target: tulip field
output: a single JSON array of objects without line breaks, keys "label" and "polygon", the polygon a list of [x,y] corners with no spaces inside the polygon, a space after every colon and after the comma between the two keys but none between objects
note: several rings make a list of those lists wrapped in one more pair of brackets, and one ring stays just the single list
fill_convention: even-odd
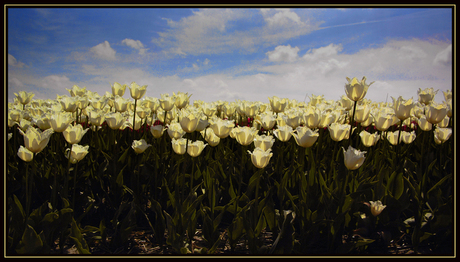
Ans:
[{"label": "tulip field", "polygon": [[[146,96],[147,85],[113,83],[104,95],[76,86],[68,90],[70,94],[50,99],[34,99],[34,93],[22,91],[17,93],[14,102],[8,103],[7,121],[5,191],[6,212],[5,245],[6,255],[63,255],[72,247],[80,255],[130,255],[143,248],[134,239],[136,232],[142,231],[155,251],[149,254],[206,255],[373,255],[402,254],[403,246],[417,254],[454,255],[455,190],[452,92],[438,92],[432,88],[420,89],[412,98],[392,97],[392,101],[374,102],[367,99],[366,94],[372,92],[372,84],[362,80],[346,78],[343,94],[338,94],[339,100],[325,100],[322,95],[312,94],[307,102],[273,96],[264,101],[191,101],[188,93],[163,94],[158,98]],[[435,95],[444,96],[442,104],[434,101]]]}]

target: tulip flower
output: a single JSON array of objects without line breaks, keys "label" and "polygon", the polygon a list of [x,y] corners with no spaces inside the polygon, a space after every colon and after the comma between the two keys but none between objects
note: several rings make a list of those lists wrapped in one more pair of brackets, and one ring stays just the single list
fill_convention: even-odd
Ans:
[{"label": "tulip flower", "polygon": [[69,92],[72,97],[81,96],[85,95],[87,91],[86,88],[86,87],[81,88],[78,86],[77,85],[73,85],[72,89],[66,89],[68,92],[69,90]]},{"label": "tulip flower", "polygon": [[316,108],[312,107],[308,107],[306,111],[302,116],[302,121],[308,128],[313,129],[317,127],[321,119],[321,112]]},{"label": "tulip flower", "polygon": [[199,122],[197,126],[196,131],[200,132],[207,128],[209,124],[209,123],[206,116],[204,114],[199,120]]},{"label": "tulip flower", "polygon": [[344,162],[347,169],[352,170],[358,169],[364,162],[365,158],[364,154],[366,153],[365,151],[361,151],[349,146],[347,150],[343,149],[342,147],[344,154]]},{"label": "tulip flower", "polygon": [[155,138],[160,138],[163,134],[166,129],[162,126],[164,125],[153,125],[150,127],[150,131]]},{"label": "tulip flower", "polygon": [[434,131],[434,137],[437,144],[440,144],[445,142],[451,137],[452,133],[452,129],[450,128],[443,128],[437,127]]},{"label": "tulip flower", "polygon": [[89,150],[89,145],[85,146],[82,146],[77,144],[73,144],[72,147],[67,149],[65,154],[66,158],[69,158],[69,150],[70,152],[70,162],[73,164],[75,164],[80,161],[88,154]]},{"label": "tulip flower", "polygon": [[42,116],[38,118],[34,118],[32,121],[32,123],[39,127],[41,130],[45,130],[51,128],[50,120],[48,116],[45,114],[42,115]]},{"label": "tulip flower", "polygon": [[[135,119],[135,115],[134,114],[129,116],[127,121],[128,127],[134,130],[139,130],[141,128],[142,124],[142,119]],[[134,126],[133,124],[134,122]]]},{"label": "tulip flower", "polygon": [[222,110],[226,116],[231,116],[235,113],[236,109],[235,105],[233,102],[228,104],[223,104],[222,106]]},{"label": "tulip flower", "polygon": [[374,116],[374,124],[377,130],[381,131],[385,131],[392,125],[393,121],[393,115],[392,115],[388,113],[384,110],[380,110],[376,116]]},{"label": "tulip flower", "polygon": [[188,141],[187,152],[190,156],[195,157],[199,156],[203,150],[206,146],[208,144],[204,144],[204,142],[200,140],[194,142]]},{"label": "tulip flower", "polygon": [[254,143],[255,147],[261,148],[264,151],[266,151],[272,147],[275,141],[275,139],[270,135],[256,135],[254,139]]},{"label": "tulip flower", "polygon": [[271,113],[263,113],[265,114],[257,115],[255,121],[255,122],[259,124],[266,130],[271,130],[274,126],[276,123],[276,115],[275,115]]},{"label": "tulip flower", "polygon": [[112,112],[114,113],[109,113],[105,115],[105,120],[107,124],[111,129],[115,130],[120,129],[123,124],[124,124],[126,120],[120,112]]},{"label": "tulip flower", "polygon": [[187,133],[191,133],[195,131],[199,123],[199,121],[201,117],[201,113],[195,112],[192,110],[187,110],[182,109],[179,113],[180,123],[182,129]]},{"label": "tulip flower", "polygon": [[114,106],[116,111],[119,112],[124,112],[128,110],[128,106],[129,107],[131,102],[127,99],[124,98],[120,96],[115,96],[114,101]]},{"label": "tulip flower", "polygon": [[287,125],[291,126],[293,130],[294,129],[296,128],[301,124],[301,120],[300,113],[294,110],[288,110],[290,111],[286,111],[284,116],[282,116],[282,117]]},{"label": "tulip flower", "polygon": [[177,154],[181,155],[185,154],[186,151],[187,141],[185,138],[180,138],[178,139],[172,138],[172,142],[171,140],[173,151]]},{"label": "tulip flower", "polygon": [[42,132],[40,130],[33,127],[29,127],[25,133],[20,129],[19,128],[19,133],[21,133],[24,137],[24,145],[27,149],[33,153],[39,153],[45,148],[49,141],[51,134],[54,133],[53,129],[47,129]]},{"label": "tulip flower", "polygon": [[328,126],[328,128],[331,139],[337,142],[339,142],[343,140],[344,139],[349,139],[350,132],[350,125],[348,124],[342,124],[335,122]]},{"label": "tulip flower", "polygon": [[108,98],[106,97],[102,97],[93,96],[90,100],[91,106],[96,109],[103,109],[108,102]]},{"label": "tulip flower", "polygon": [[126,84],[122,85],[120,85],[120,84],[116,82],[112,85],[111,85],[113,97],[118,96],[122,97],[124,94],[127,86]]},{"label": "tulip flower", "polygon": [[421,117],[417,119],[418,126],[424,131],[430,131],[432,128],[432,124],[429,122],[427,120],[425,115],[421,116]]},{"label": "tulip flower", "polygon": [[310,147],[315,143],[319,136],[318,131],[319,130],[312,131],[310,128],[306,127],[297,127],[295,131],[291,134],[294,136],[296,143],[300,146],[305,148]]},{"label": "tulip flower", "polygon": [[361,137],[361,142],[365,145],[363,146],[369,147],[373,146],[377,143],[380,138],[380,137],[379,133],[374,133],[372,134],[364,130],[360,132],[359,136]]},{"label": "tulip flower", "polygon": [[283,99],[278,98],[277,96],[273,96],[268,98],[270,102],[270,105],[273,111],[273,112],[278,113],[283,112],[285,109],[288,103],[287,99],[283,98]]},{"label": "tulip flower", "polygon": [[379,200],[375,201],[369,201],[370,205],[370,209],[373,216],[377,216],[385,209],[386,205],[383,205],[381,201]]},{"label": "tulip flower", "polygon": [[151,146],[150,144],[146,144],[148,143],[143,139],[139,140],[135,140],[133,141],[131,146],[134,150],[136,154],[140,154],[144,152],[147,148]]},{"label": "tulip flower", "polygon": [[357,106],[354,115],[354,121],[358,123],[360,123],[364,122],[369,118],[370,114],[370,107],[367,105],[359,105],[361,106]]},{"label": "tulip flower", "polygon": [[213,116],[216,113],[217,109],[213,103],[204,103],[201,108],[203,113],[209,118]]},{"label": "tulip flower", "polygon": [[409,144],[413,142],[415,140],[416,136],[415,131],[410,132],[402,131],[401,134],[401,141],[405,143],[405,144]]},{"label": "tulip flower", "polygon": [[78,125],[68,125],[68,127],[62,132],[65,139],[69,144],[75,144],[79,143],[84,135],[89,129],[90,128],[83,129],[82,125],[80,124],[76,124]]},{"label": "tulip flower", "polygon": [[256,102],[252,102],[254,103],[247,104],[245,108],[245,114],[247,117],[254,118],[255,116],[258,112],[259,108],[259,104]]},{"label": "tulip flower", "polygon": [[146,91],[147,85],[140,86],[136,83],[134,82],[133,81],[129,87],[131,96],[133,99],[138,100],[142,98],[145,95]]},{"label": "tulip flower", "polygon": [[433,88],[427,88],[424,90],[423,91],[420,87],[418,91],[417,91],[419,98],[419,102],[423,104],[428,105],[432,102],[436,94],[439,90],[435,91],[434,90]]},{"label": "tulip flower", "polygon": [[31,92],[21,91],[17,92],[19,93],[14,93],[14,94],[18,100],[22,105],[25,105],[29,103],[35,95],[35,94]]},{"label": "tulip flower", "polygon": [[436,124],[440,122],[444,119],[447,114],[447,110],[444,104],[438,104],[434,102],[433,102],[428,106],[426,107],[426,111],[425,113],[427,121],[431,123],[432,124]]},{"label": "tulip flower", "polygon": [[18,124],[19,128],[23,131],[25,131],[34,124],[31,123],[31,121],[25,119],[21,119],[21,120]]},{"label": "tulip flower", "polygon": [[310,103],[308,103],[312,106],[315,106],[319,104],[324,100],[323,95],[320,95],[316,96],[312,94],[312,96],[310,98]]},{"label": "tulip flower", "polygon": [[62,112],[56,112],[52,114],[50,120],[50,125],[52,129],[56,132],[60,133],[64,131],[72,121],[71,115],[70,113]]},{"label": "tulip flower", "polygon": [[178,92],[176,95],[173,91],[173,96],[175,99],[175,104],[178,109],[180,109],[184,108],[189,104],[189,100],[192,95],[188,95],[188,93]]},{"label": "tulip flower", "polygon": [[101,110],[91,110],[93,111],[89,111],[89,121],[92,125],[97,126],[101,126],[102,124],[105,120],[105,115],[103,111]]},{"label": "tulip flower", "polygon": [[237,127],[235,131],[235,138],[240,145],[246,146],[250,144],[254,141],[255,136],[258,132],[257,128],[244,126],[245,127]]},{"label": "tulip flower", "polygon": [[169,125],[167,130],[168,134],[169,135],[171,139],[178,139],[180,138],[186,133],[182,128],[179,122],[174,122]]},{"label": "tulip flower", "polygon": [[278,126],[278,128],[273,131],[273,133],[278,139],[279,140],[283,142],[289,141],[290,137],[291,139],[293,129],[291,128],[293,127],[289,126],[285,125],[287,126]]},{"label": "tulip flower", "polygon": [[394,109],[396,116],[397,117],[402,121],[410,117],[410,113],[413,107],[414,107],[414,102],[413,104],[412,98],[408,100],[404,100],[401,96],[396,99],[396,101],[393,97],[394,103]]},{"label": "tulip flower", "polygon": [[77,101],[75,97],[67,97],[67,96],[62,98],[61,97],[60,102],[62,106],[62,109],[67,112],[75,112],[77,109]]},{"label": "tulip flower", "polygon": [[366,77],[363,77],[361,81],[359,82],[355,76],[353,79],[346,77],[347,81],[348,79],[348,84],[345,85],[345,91],[348,98],[353,101],[359,101],[363,99],[367,92],[369,87],[373,82],[369,83],[371,84],[366,84]]},{"label": "tulip flower", "polygon": [[254,165],[255,166],[260,169],[266,167],[269,163],[271,156],[272,158],[273,153],[271,153],[271,149],[269,149],[266,151],[265,151],[258,147],[256,147],[253,152],[250,152],[248,149],[248,152],[251,156],[251,160]]},{"label": "tulip flower", "polygon": [[165,111],[170,111],[175,105],[175,98],[166,94],[162,94],[161,97],[162,97],[159,101],[161,108]]},{"label": "tulip flower", "polygon": [[352,109],[354,103],[353,102],[355,101],[350,100],[346,95],[342,95],[341,100],[339,102],[341,106],[342,107],[347,111],[351,110],[351,107]]},{"label": "tulip flower", "polygon": [[34,156],[34,153],[29,150],[25,147],[21,145],[18,150],[17,154],[23,161],[28,162],[32,161]]},{"label": "tulip flower", "polygon": [[330,112],[325,111],[321,112],[321,117],[317,127],[320,128],[325,128],[329,126],[331,124],[336,120],[335,116],[336,115],[331,112]]},{"label": "tulip flower", "polygon": [[228,137],[230,133],[230,132],[234,127],[235,125],[233,120],[223,120],[219,118],[211,124],[210,127],[212,129],[216,136],[217,136],[222,139]]},{"label": "tulip flower", "polygon": [[200,132],[202,136],[203,136],[210,146],[214,147],[218,145],[220,141],[220,137],[217,136],[212,129],[213,128],[208,128],[205,130],[203,130]]},{"label": "tulip flower", "polygon": [[[401,138],[399,134],[399,130],[398,130],[394,132],[388,131],[386,135],[387,140],[393,145],[397,145],[401,142]],[[398,139],[399,137],[399,141]]]}]

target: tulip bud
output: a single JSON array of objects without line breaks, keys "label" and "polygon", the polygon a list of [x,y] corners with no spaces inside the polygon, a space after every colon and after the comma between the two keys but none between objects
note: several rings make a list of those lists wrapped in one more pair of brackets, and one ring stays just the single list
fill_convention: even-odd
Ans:
[{"label": "tulip bud", "polygon": [[344,162],[347,169],[352,170],[358,169],[364,162],[365,158],[364,154],[366,153],[365,151],[361,151],[349,146],[346,152],[344,148],[342,148],[344,153]]},{"label": "tulip bud", "polygon": [[248,152],[251,156],[251,160],[255,167],[256,166],[258,168],[262,168],[266,167],[269,163],[270,158],[272,157],[273,153],[271,153],[271,149],[269,149],[266,151],[265,151],[258,147],[256,147],[253,152],[248,151]]},{"label": "tulip bud", "polygon": [[19,149],[18,150],[17,154],[23,161],[28,162],[32,161],[34,156],[34,153],[29,150],[21,145]]}]

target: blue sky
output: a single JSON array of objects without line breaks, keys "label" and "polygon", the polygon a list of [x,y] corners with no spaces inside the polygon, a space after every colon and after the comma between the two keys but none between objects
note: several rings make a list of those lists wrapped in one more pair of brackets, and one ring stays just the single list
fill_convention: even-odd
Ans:
[{"label": "blue sky", "polygon": [[[191,100],[203,100],[209,102],[220,100],[228,101],[243,100],[268,102],[268,97],[275,96],[304,101],[306,96],[323,95],[327,99],[337,100],[343,95],[346,77],[367,77],[369,83],[375,80],[366,97],[374,101],[391,101],[391,96],[417,99],[417,90],[432,87],[439,90],[435,100],[443,101],[442,91],[452,90],[452,7],[418,8],[385,8],[381,7],[363,8],[319,8],[313,7],[291,8],[118,8],[28,8],[9,6],[7,10],[8,101],[13,101],[14,93],[22,90],[35,92],[37,99],[55,99],[57,95],[68,94],[74,84],[102,94],[110,90],[113,83],[129,84],[134,81],[140,85],[147,85],[147,96],[158,97],[162,94],[181,91],[192,94]],[[127,91],[125,97],[130,97]]]}]

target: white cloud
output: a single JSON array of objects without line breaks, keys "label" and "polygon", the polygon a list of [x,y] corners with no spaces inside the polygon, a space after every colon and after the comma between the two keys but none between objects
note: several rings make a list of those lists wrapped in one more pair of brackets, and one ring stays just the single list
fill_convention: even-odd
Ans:
[{"label": "white cloud", "polygon": [[289,9],[283,9],[273,9],[275,10],[274,15],[270,15],[273,13],[269,9],[265,9],[261,10],[262,15],[263,13],[264,19],[267,23],[269,27],[283,27],[293,25],[301,25],[305,23],[301,21],[301,20],[299,16],[294,12]]},{"label": "white cloud", "polygon": [[451,65],[452,61],[452,45],[450,44],[447,48],[439,52],[434,59],[433,62],[434,65],[440,65],[447,66]]},{"label": "white cloud", "polygon": [[98,58],[105,60],[114,60],[116,59],[115,54],[116,56],[116,51],[112,48],[111,47],[108,41],[104,41],[104,42],[97,45],[91,48],[90,50],[93,54],[95,56]]},{"label": "white cloud", "polygon": [[269,61],[280,62],[294,62],[298,57],[299,48],[297,47],[292,47],[289,45],[285,46],[277,46],[274,51],[270,51],[265,54],[269,57]]},{"label": "white cloud", "polygon": [[303,57],[303,58],[309,60],[314,60],[320,58],[336,55],[341,51],[342,51],[342,46],[340,45],[341,44],[337,45],[331,43],[327,46],[314,49],[309,49]]},{"label": "white cloud", "polygon": [[13,55],[9,54],[8,55],[8,65],[11,66],[15,67],[20,68],[24,67],[25,64],[21,62],[17,61],[17,60]]},{"label": "white cloud", "polygon": [[143,43],[139,40],[135,40],[126,38],[127,39],[122,40],[122,44],[126,45],[135,49],[139,51],[139,55],[144,55],[145,53],[148,49],[144,47]]},{"label": "white cloud", "polygon": [[[306,34],[318,28],[319,23],[313,22],[305,18],[295,12],[307,12],[303,10],[292,11],[288,9],[205,9],[193,12],[193,14],[178,21],[166,19],[169,29],[158,33],[159,37],[152,39],[152,42],[165,49],[167,53],[184,55],[189,54],[197,55],[202,54],[212,54],[229,53],[236,50],[248,53],[257,51],[260,45],[277,45],[290,39],[302,35]],[[263,23],[263,27],[257,26],[252,26],[255,20],[258,23]],[[237,27],[241,23],[245,23],[245,27]]]}]

